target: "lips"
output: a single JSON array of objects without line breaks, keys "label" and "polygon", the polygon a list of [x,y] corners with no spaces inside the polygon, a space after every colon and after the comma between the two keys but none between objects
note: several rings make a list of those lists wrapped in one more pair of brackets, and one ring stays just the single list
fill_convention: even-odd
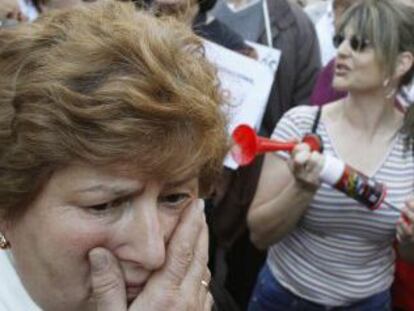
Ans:
[{"label": "lips", "polygon": [[350,71],[350,67],[344,63],[340,62],[337,62],[335,65],[335,74],[338,75],[343,75],[349,72]]}]

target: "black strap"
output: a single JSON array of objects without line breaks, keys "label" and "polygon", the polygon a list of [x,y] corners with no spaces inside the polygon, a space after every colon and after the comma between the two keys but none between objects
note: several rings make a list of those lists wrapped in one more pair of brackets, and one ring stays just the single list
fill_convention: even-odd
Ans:
[{"label": "black strap", "polygon": [[313,123],[311,131],[312,134],[316,134],[317,133],[317,129],[319,124],[322,110],[322,106],[319,106]]}]

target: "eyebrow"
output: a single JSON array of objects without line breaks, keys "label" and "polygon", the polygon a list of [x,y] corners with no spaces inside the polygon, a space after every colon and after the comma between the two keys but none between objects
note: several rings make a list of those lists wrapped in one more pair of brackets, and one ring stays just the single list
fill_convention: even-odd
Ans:
[{"label": "eyebrow", "polygon": [[126,195],[136,191],[140,189],[138,189],[131,187],[126,187],[112,186],[102,184],[98,184],[93,186],[82,189],[75,190],[75,192],[79,193],[92,192],[99,192],[110,193],[114,195],[119,196]]},{"label": "eyebrow", "polygon": [[194,173],[190,175],[183,178],[183,179],[171,182],[164,184],[168,187],[172,187],[171,188],[179,186],[186,183],[195,178],[199,179],[198,178],[199,173],[195,174]]},{"label": "eyebrow", "polygon": [[[122,187],[114,185],[97,184],[86,188],[78,189],[74,190],[75,193],[82,193],[95,192],[110,193],[111,195],[118,196],[128,195],[135,192],[139,192],[143,191],[146,187],[138,187],[124,186]],[[196,174],[192,174],[183,178],[179,180],[171,182],[165,184],[165,186],[172,188],[179,186],[186,183],[195,178],[198,178],[198,173]]]}]

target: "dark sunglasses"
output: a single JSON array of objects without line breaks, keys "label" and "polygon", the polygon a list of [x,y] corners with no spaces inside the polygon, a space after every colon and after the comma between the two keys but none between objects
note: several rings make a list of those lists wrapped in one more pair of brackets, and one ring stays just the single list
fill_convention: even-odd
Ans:
[{"label": "dark sunglasses", "polygon": [[[369,40],[358,37],[354,35],[349,39],[349,43],[351,48],[354,52],[361,52],[367,48],[370,44]],[[347,39],[343,34],[336,34],[333,38],[333,44],[335,48],[338,48],[343,42],[343,41]]]}]

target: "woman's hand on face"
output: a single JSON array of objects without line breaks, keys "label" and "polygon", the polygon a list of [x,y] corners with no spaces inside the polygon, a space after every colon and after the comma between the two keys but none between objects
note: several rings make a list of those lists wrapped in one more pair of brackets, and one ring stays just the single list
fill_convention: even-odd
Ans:
[{"label": "woman's hand on face", "polygon": [[295,178],[306,186],[312,188],[317,189],[320,185],[320,173],[322,169],[324,160],[322,155],[316,151],[311,151],[309,145],[305,143],[301,143],[296,145],[292,152],[290,162],[289,160],[289,165]]},{"label": "woman's hand on face", "polygon": [[208,233],[203,210],[204,204],[202,200],[197,200],[184,213],[168,244],[165,264],[160,270],[156,271],[150,276],[144,289],[127,309],[125,286],[121,270],[115,257],[108,251],[102,248],[93,249],[89,255],[91,264],[92,290],[97,307],[96,311],[123,310],[135,311],[142,310],[154,311],[175,310],[188,310],[203,311],[212,310],[213,300],[206,285],[210,280],[210,273],[207,267],[208,257]]},{"label": "woman's hand on face", "polygon": [[405,208],[403,208],[401,215],[397,223],[397,240],[401,243],[414,243],[414,199],[412,199],[408,201],[407,200]]}]

